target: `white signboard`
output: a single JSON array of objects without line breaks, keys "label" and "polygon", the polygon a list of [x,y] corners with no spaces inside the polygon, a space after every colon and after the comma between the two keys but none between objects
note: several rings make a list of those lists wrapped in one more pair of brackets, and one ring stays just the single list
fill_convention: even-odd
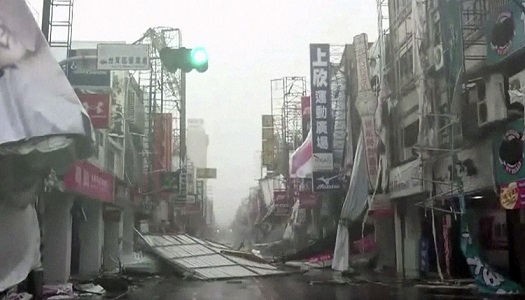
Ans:
[{"label": "white signboard", "polygon": [[115,44],[98,44],[98,49],[97,53],[98,59],[97,66],[98,70],[150,70],[149,51],[149,45]]},{"label": "white signboard", "polygon": [[417,159],[392,169],[390,173],[389,180],[389,195],[392,199],[410,196],[418,194],[424,192],[423,183],[422,167],[421,160]]},{"label": "white signboard", "polygon": [[313,156],[313,167],[314,171],[330,171],[334,169],[333,153],[314,153]]}]

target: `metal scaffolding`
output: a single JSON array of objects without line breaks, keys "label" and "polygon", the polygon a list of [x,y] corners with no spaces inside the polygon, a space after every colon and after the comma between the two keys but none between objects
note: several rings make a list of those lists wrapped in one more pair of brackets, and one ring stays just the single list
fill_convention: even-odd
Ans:
[{"label": "metal scaffolding", "polygon": [[276,138],[276,152],[279,157],[279,169],[282,171],[287,170],[289,152],[300,146],[303,140],[302,133],[302,120],[301,97],[307,95],[306,81],[306,77],[294,76],[271,80],[271,109],[274,120],[274,134]]},{"label": "metal scaffolding", "polygon": [[152,172],[154,155],[154,140],[153,116],[158,113],[171,113],[173,118],[173,143],[174,155],[178,155],[180,151],[180,110],[182,95],[182,75],[180,70],[174,74],[166,71],[163,67],[160,60],[159,53],[160,49],[166,47],[177,48],[181,47],[181,33],[179,29],[164,27],[149,28],[140,40],[134,43],[146,44],[150,46],[149,53],[151,65],[151,69],[144,71],[138,71],[134,74],[144,94],[144,103],[146,114],[146,134],[144,141],[146,146],[145,155],[146,156],[144,168],[148,173]]},{"label": "metal scaffolding", "polygon": [[57,49],[63,49],[64,53],[64,57],[68,57],[72,42],[73,11],[74,0],[44,0],[44,6],[42,16],[42,30],[44,35],[47,39],[50,47]]}]

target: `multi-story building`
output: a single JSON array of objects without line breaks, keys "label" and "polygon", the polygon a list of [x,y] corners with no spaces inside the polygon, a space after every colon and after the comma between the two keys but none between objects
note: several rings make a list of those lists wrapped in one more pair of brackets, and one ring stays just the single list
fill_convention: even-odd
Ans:
[{"label": "multi-story building", "polygon": [[[396,262],[398,273],[411,277],[440,273],[445,277],[471,276],[468,263],[460,247],[461,219],[461,209],[465,209],[471,219],[469,230],[472,237],[480,241],[481,247],[469,261],[473,261],[480,256],[488,257],[486,263],[496,269],[509,270],[509,257],[523,257],[518,246],[520,238],[518,220],[521,207],[516,201],[505,210],[499,202],[499,195],[521,179],[521,161],[523,157],[523,121],[512,121],[523,116],[520,89],[522,64],[519,50],[525,45],[525,41],[518,33],[523,27],[521,7],[512,1],[490,1],[478,0],[456,1],[436,1],[389,1],[389,30],[387,58],[384,77],[391,89],[388,100],[389,162],[390,166],[388,192],[395,210]],[[525,273],[520,260],[513,274]],[[505,27],[512,23],[514,29],[507,33]],[[459,199],[464,198],[466,204],[463,208]],[[507,227],[512,234],[507,236]]]},{"label": "multi-story building", "polygon": [[[58,179],[64,179],[59,188],[45,194],[46,204],[43,220],[44,233],[43,238],[44,247],[42,252],[45,282],[66,282],[72,273],[85,276],[98,274],[102,268],[106,270],[114,270],[124,255],[131,255],[133,251],[134,215],[131,198],[139,177],[142,172],[142,138],[144,130],[144,108],[138,84],[127,71],[105,71],[97,70],[97,42],[80,42],[73,45],[68,61],[62,64],[74,89],[90,117],[95,131],[95,154],[87,160],[77,161],[70,169],[57,172]],[[59,62],[65,57],[58,57]]]}]

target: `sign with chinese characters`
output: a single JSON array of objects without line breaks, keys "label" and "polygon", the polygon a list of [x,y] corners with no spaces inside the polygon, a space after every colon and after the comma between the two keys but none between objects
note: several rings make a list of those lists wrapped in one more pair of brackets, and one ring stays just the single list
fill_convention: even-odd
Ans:
[{"label": "sign with chinese characters", "polygon": [[330,48],[329,44],[310,44],[311,88],[311,111],[313,147],[313,151],[314,155],[320,153],[328,153],[332,154],[333,150],[332,114],[330,79]]},{"label": "sign with chinese characters", "polygon": [[96,129],[108,128],[109,126],[110,94],[91,93],[85,90],[76,89],[75,91],[78,97],[84,108],[87,112],[91,120],[92,125]]},{"label": "sign with chinese characters", "polygon": [[358,90],[356,102],[356,108],[361,118],[367,165],[369,182],[372,192],[377,180],[378,172],[379,156],[378,152],[379,138],[376,131],[375,116],[378,106],[378,100],[376,95],[373,91],[370,81],[370,76],[368,54],[368,43],[366,34],[361,34],[354,37],[354,42],[356,55]]},{"label": "sign with chinese characters", "polygon": [[525,2],[522,0],[510,1],[488,19],[486,29],[487,53],[487,64],[497,64],[518,53],[519,52],[523,52],[525,45],[525,28],[524,24],[525,16]]},{"label": "sign with chinese characters", "polygon": [[217,169],[215,168],[197,168],[196,170],[196,174],[197,178],[202,179],[213,179],[217,178]]},{"label": "sign with chinese characters", "polygon": [[64,175],[64,186],[67,191],[74,192],[90,198],[110,203],[113,202],[113,197],[114,179],[113,175],[90,163],[90,162],[84,160],[75,162],[72,168]]},{"label": "sign with chinese characters", "polygon": [[274,150],[275,146],[274,141],[274,137],[273,132],[274,134],[273,115],[262,115],[262,151],[261,155],[262,165],[267,167],[269,170],[274,168],[275,162],[275,155]]},{"label": "sign with chinese characters", "polygon": [[290,214],[291,207],[285,190],[277,190],[279,191],[274,191],[274,215],[279,216],[286,216]]},{"label": "sign with chinese characters", "polygon": [[76,88],[86,88],[84,89],[100,88],[109,89],[111,85],[111,78],[109,70],[98,70],[97,68],[96,49],[74,49],[69,52],[71,57],[84,57],[84,58],[71,61],[66,64],[67,70],[67,76],[71,85]]},{"label": "sign with chinese characters", "polygon": [[338,173],[334,171],[329,171],[325,172],[313,172],[313,192],[319,192],[336,191],[342,189],[342,182],[340,178]]},{"label": "sign with chinese characters", "polygon": [[97,65],[97,70],[149,70],[150,66],[149,55],[149,46],[142,44],[98,44],[97,51],[98,60]]}]

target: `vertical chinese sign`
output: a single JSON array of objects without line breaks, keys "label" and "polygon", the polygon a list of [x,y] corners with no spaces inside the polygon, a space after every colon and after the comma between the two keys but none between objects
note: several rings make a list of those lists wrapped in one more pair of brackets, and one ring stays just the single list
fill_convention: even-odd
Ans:
[{"label": "vertical chinese sign", "polygon": [[273,170],[275,166],[274,159],[274,147],[275,143],[274,134],[274,124],[272,115],[262,115],[262,149],[261,157],[262,165],[268,169],[266,170]]},{"label": "vertical chinese sign", "polygon": [[330,44],[310,44],[310,51],[311,85],[311,125],[313,149],[313,188],[314,192],[335,190],[340,188],[340,184],[335,182],[339,180],[334,171],[333,164],[333,128],[330,80]]},{"label": "vertical chinese sign", "polygon": [[356,107],[361,119],[364,140],[369,182],[371,192],[375,186],[378,176],[378,148],[379,138],[376,132],[375,117],[376,111],[378,107],[378,100],[376,95],[373,91],[370,81],[370,75],[368,57],[368,43],[366,34],[361,34],[353,38],[356,53],[357,69],[358,91],[356,102]]}]

